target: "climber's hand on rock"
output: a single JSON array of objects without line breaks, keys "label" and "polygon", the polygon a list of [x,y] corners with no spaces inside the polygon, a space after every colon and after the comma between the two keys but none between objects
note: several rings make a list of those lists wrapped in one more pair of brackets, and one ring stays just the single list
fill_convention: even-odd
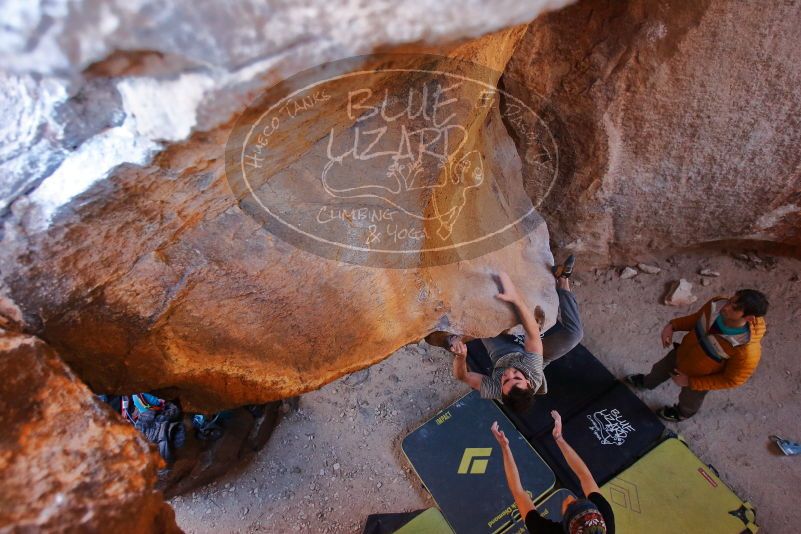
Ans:
[{"label": "climber's hand on rock", "polygon": [[458,340],[451,345],[449,350],[454,354],[460,357],[466,357],[467,353],[467,349],[466,345],[462,340]]},{"label": "climber's hand on rock", "polygon": [[519,296],[516,288],[509,275],[505,272],[499,272],[498,278],[502,287],[501,292],[496,295],[496,298],[514,304],[519,301]]}]

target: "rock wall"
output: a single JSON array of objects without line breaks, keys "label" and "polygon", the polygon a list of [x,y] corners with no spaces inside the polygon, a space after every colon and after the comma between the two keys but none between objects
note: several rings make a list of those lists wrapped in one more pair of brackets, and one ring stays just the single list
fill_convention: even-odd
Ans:
[{"label": "rock wall", "polygon": [[546,116],[560,148],[559,178],[553,186],[543,176],[536,154],[523,160],[527,191],[548,222],[554,245],[581,253],[583,266],[649,258],[649,253],[733,241],[743,244],[765,242],[793,247],[801,246],[801,102],[797,88],[801,82],[801,65],[797,60],[797,43],[801,42],[801,2],[731,2],[724,0],[685,2],[583,0],[562,10],[542,16],[532,23],[506,70],[523,84],[510,90]]},{"label": "rock wall", "polygon": [[[186,410],[214,410],[293,396],[319,387],[335,378],[380,361],[401,346],[439,330],[474,335],[492,335],[517,322],[510,308],[494,298],[498,289],[492,275],[506,269],[528,300],[543,307],[547,326],[555,321],[556,303],[546,225],[531,206],[521,187],[520,160],[503,124],[494,88],[525,27],[517,27],[443,49],[454,60],[467,59],[495,70],[486,72],[487,94],[467,86],[452,89],[462,104],[460,119],[469,133],[463,152],[473,156],[456,170],[482,169],[471,177],[486,186],[477,190],[482,202],[459,205],[460,226],[446,227],[445,241],[453,241],[521,211],[528,213],[525,226],[509,224],[510,231],[487,241],[490,249],[462,255],[461,249],[421,254],[397,269],[325,257],[278,238],[247,210],[246,192],[227,181],[224,146],[238,126],[233,121],[169,146],[150,164],[122,166],[50,213],[40,201],[48,181],[30,195],[18,198],[5,219],[0,268],[6,294],[22,308],[25,326],[56,347],[70,365],[96,392],[156,391],[167,397],[180,396]],[[324,135],[296,135],[304,128],[292,128],[269,148],[285,157],[261,185],[267,189],[280,178],[306,177],[326,148]],[[431,175],[443,184],[435,194],[427,190],[410,196],[413,207],[428,215],[436,211],[440,227],[429,217],[414,229],[432,237],[443,228],[439,206],[464,196],[466,173],[454,178],[450,161]],[[416,87],[418,73],[397,73],[379,81],[375,89]],[[312,126],[326,122],[341,107],[310,115]],[[416,68],[436,69],[444,59],[417,58]],[[334,125],[347,135],[353,134],[362,118]],[[343,219],[340,223],[358,233],[367,228]],[[384,175],[371,166],[368,174]]]},{"label": "rock wall", "polygon": [[0,420],[3,430],[0,437],[0,530],[27,532],[109,532],[131,533],[154,532],[174,533],[181,532],[175,523],[174,513],[155,489],[158,468],[163,462],[147,441],[91,393],[60,360],[53,350],[37,339],[0,329],[0,371],[4,378],[0,386]]},{"label": "rock wall", "polygon": [[[49,341],[94,389],[112,392],[151,390],[184,397],[189,408],[215,409],[296,395],[377,361],[400,346],[438,330],[485,336],[514,323],[510,310],[494,301],[493,273],[508,269],[531,301],[541,304],[552,322],[556,301],[548,274],[548,232],[539,216],[496,242],[487,254],[436,251],[389,270],[353,260],[361,253],[315,254],[286,240],[258,216],[257,194],[230,180],[224,147],[241,125],[235,120],[261,109],[242,110],[257,96],[290,74],[333,58],[380,49],[433,51],[507,72],[500,86],[511,94],[497,99],[461,88],[457,96],[475,108],[463,118],[471,134],[463,169],[476,164],[491,187],[481,204],[453,206],[468,187],[456,181],[436,194],[420,193],[411,200],[428,221],[412,231],[451,234],[457,214],[470,230],[485,230],[489,212],[507,218],[521,209],[523,192],[551,224],[554,245],[582,254],[582,266],[645,258],[652,252],[738,240],[801,247],[797,88],[801,73],[792,51],[799,40],[799,1],[769,6],[708,0],[690,3],[586,1],[537,18],[524,33],[518,27],[466,41],[462,39],[525,20],[567,2],[512,3],[489,14],[479,2],[463,5],[457,18],[444,16],[438,3],[381,4],[353,12],[311,2],[300,10],[284,6],[198,8],[179,2],[167,8],[147,4],[135,13],[117,2],[98,6],[87,0],[61,9],[37,2],[15,13],[0,38],[2,73],[2,252],[0,256],[0,304],[15,301],[24,312],[18,317],[0,312],[2,324],[18,324]],[[293,181],[304,186],[325,148],[312,124],[326,124],[352,135],[362,119],[339,122],[324,113],[295,124],[271,145],[283,158],[255,189]],[[414,87],[415,76],[401,73],[378,81],[373,89]],[[524,120],[515,110],[514,96],[537,112],[535,120]],[[339,223],[365,230],[340,212]],[[436,178],[453,177],[452,161]],[[522,164],[506,132],[512,131]],[[288,95],[290,81],[276,86]],[[367,174],[381,176],[377,163]]]},{"label": "rock wall", "polygon": [[354,3],[306,0],[292,2],[237,0],[200,4],[191,0],[178,0],[168,3],[146,0],[132,4],[124,0],[34,1],[3,4],[4,25],[0,32],[0,199],[0,216],[19,197],[36,192],[33,199],[52,211],[121,163],[145,164],[169,142],[186,140],[193,129],[209,130],[227,121],[250,102],[256,93],[297,72],[336,59],[396,48],[411,43],[424,47],[451,44],[532,20],[541,12],[562,7],[572,0],[538,0],[533,2],[469,0],[456,5],[430,0],[412,0],[400,3],[389,0]]}]

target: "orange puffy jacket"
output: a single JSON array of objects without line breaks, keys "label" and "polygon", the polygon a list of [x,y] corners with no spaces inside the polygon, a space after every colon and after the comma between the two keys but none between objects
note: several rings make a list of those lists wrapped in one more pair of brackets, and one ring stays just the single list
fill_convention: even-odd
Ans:
[{"label": "orange puffy jacket", "polygon": [[710,329],[719,314],[719,310],[728,300],[723,297],[714,297],[694,314],[669,321],[675,331],[689,331],[677,349],[677,369],[689,376],[689,388],[700,391],[733,388],[744,384],[755,371],[761,356],[761,340],[766,331],[766,323],[764,317],[757,317],[753,324],[749,323],[749,333],[732,336],[710,333]]}]

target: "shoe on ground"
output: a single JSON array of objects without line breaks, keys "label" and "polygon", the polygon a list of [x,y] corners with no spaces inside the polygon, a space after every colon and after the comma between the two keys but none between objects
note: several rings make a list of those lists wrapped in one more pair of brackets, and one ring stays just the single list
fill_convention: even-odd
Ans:
[{"label": "shoe on ground", "polygon": [[672,422],[678,422],[683,421],[687,419],[686,417],[682,416],[677,406],[676,405],[672,406],[667,406],[660,409],[656,413],[661,419]]},{"label": "shoe on ground", "polygon": [[625,377],[624,381],[629,385],[636,389],[641,390],[645,390],[646,388],[644,382],[644,374],[630,374]]}]

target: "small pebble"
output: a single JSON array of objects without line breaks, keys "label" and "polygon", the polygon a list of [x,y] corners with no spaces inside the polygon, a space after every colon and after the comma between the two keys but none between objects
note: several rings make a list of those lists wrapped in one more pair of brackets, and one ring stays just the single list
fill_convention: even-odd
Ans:
[{"label": "small pebble", "polygon": [[639,270],[645,273],[654,275],[661,273],[661,268],[653,265],[643,263],[639,263],[637,266]]}]

